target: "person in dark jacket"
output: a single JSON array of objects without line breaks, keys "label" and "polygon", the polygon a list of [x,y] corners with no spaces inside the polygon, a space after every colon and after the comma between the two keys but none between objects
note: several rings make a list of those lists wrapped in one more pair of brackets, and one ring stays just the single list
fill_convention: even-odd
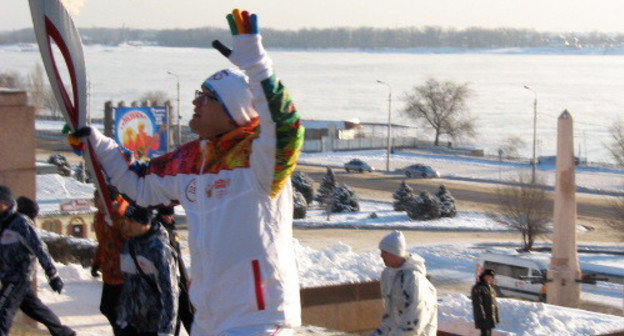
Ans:
[{"label": "person in dark jacket", "polygon": [[31,199],[24,196],[21,196],[16,199],[17,207],[17,212],[18,212],[28,217],[35,224],[35,220],[39,213],[39,207],[37,203]]},{"label": "person in dark jacket", "polygon": [[175,252],[169,243],[169,238],[165,229],[156,221],[152,222],[153,215],[150,210],[135,205],[131,205],[126,208],[125,214],[126,220],[123,225],[125,235],[129,237],[122,249],[120,259],[123,278],[123,285],[118,314],[117,323],[121,329],[122,336],[174,335],[176,326],[178,305],[178,291],[177,260]]},{"label": "person in dark jacket", "polygon": [[191,327],[193,322],[194,310],[190,301],[188,292],[189,282],[189,276],[184,262],[181,255],[179,240],[177,233],[176,224],[174,216],[174,207],[162,207],[157,209],[157,214],[154,220],[163,226],[168,232],[170,240],[170,244],[176,253],[178,258],[179,291],[178,321],[176,324],[176,335],[179,335],[180,321],[190,336],[191,334]]},{"label": "person in dark jacket", "polygon": [[54,291],[61,293],[63,285],[50,256],[36,232],[31,219],[17,212],[17,205],[13,198],[11,189],[0,184],[0,281],[2,285],[0,292],[0,336],[8,335],[18,308],[22,310],[26,315],[45,325],[53,336],[71,336],[76,334],[70,327],[62,325],[58,317],[38,299],[32,287],[32,282],[35,266],[35,259],[38,259],[48,278],[50,285]]},{"label": "person in dark jacket", "polygon": [[112,225],[106,224],[105,215],[105,206],[102,201],[97,190],[94,194],[95,205],[98,210],[95,214],[93,225],[98,243],[95,254],[92,261],[91,271],[92,277],[99,277],[100,272],[102,275],[102,293],[100,303],[100,311],[109,321],[113,330],[113,335],[118,336],[120,332],[116,322],[120,297],[123,285],[123,278],[120,267],[120,253],[127,237],[122,234],[122,227],[124,219],[123,214],[128,204],[123,198],[119,197],[114,188],[108,187],[109,198],[113,200]]},{"label": "person in dark jacket", "polygon": [[491,331],[499,322],[499,313],[496,298],[496,293],[493,285],[495,273],[490,269],[485,269],[479,277],[479,281],[472,287],[471,294],[473,309],[473,314],[476,328],[481,330],[481,336],[491,336]]}]

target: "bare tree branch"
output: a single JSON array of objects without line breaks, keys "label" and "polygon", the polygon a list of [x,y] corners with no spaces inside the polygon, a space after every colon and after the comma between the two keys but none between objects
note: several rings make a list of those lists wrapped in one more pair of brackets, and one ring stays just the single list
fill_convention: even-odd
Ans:
[{"label": "bare tree branch", "polygon": [[606,146],[609,151],[614,159],[620,166],[624,166],[624,124],[621,120],[617,120],[609,130],[612,139],[612,143]]},{"label": "bare tree branch", "polygon": [[551,202],[548,202],[548,196],[546,192],[542,187],[539,178],[534,182],[529,182],[530,178],[520,175],[517,181],[520,186],[506,186],[498,188],[496,192],[499,208],[498,213],[490,215],[492,219],[499,223],[512,229],[518,230],[521,234],[523,242],[522,251],[531,251],[536,237],[547,232],[546,224],[552,219],[552,209]]},{"label": "bare tree branch", "polygon": [[434,144],[438,146],[440,136],[447,135],[455,141],[464,137],[471,138],[476,135],[475,128],[475,123],[476,119],[472,118],[469,114],[466,101],[473,94],[467,83],[460,84],[450,81],[439,81],[430,77],[424,84],[413,87],[412,91],[405,95],[406,106],[404,109],[404,113],[413,119],[420,121],[424,126],[432,128],[435,134],[435,139]]},{"label": "bare tree branch", "polygon": [[155,91],[150,91],[143,93],[141,97],[140,98],[141,101],[149,101],[153,104],[156,105],[160,105],[164,104],[165,101],[170,100],[170,99],[167,93],[163,91],[159,91],[157,90]]}]

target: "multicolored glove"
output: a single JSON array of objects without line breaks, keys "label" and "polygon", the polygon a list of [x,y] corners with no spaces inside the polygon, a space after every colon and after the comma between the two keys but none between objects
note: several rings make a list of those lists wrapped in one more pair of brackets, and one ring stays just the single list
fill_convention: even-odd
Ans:
[{"label": "multicolored glove", "polygon": [[264,72],[271,68],[271,61],[266,52],[262,44],[262,38],[259,32],[257,14],[250,14],[246,11],[241,11],[235,8],[232,13],[226,16],[233,38],[233,48],[230,49],[217,40],[212,42],[213,47],[226,57],[235,65],[241,69],[252,73]]},{"label": "multicolored glove", "polygon": [[67,135],[68,142],[72,148],[75,154],[81,157],[84,151],[85,146],[81,138],[88,137],[91,133],[91,127],[87,126],[81,128],[72,133],[71,133],[68,125],[66,124],[63,129],[62,133]]}]

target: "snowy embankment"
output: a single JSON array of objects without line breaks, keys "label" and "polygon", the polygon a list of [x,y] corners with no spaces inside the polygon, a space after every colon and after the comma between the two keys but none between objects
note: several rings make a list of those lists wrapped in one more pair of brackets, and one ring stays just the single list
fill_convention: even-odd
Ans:
[{"label": "snowy embankment", "polygon": [[[499,298],[498,301],[501,321],[492,335],[504,335],[533,336],[542,335],[549,336],[553,335],[560,336],[598,335],[624,330],[624,318],[615,316],[539,303]],[[439,326],[441,330],[468,336],[476,336],[481,334],[474,327],[471,299],[463,295],[456,294],[440,296],[439,309]]]},{"label": "snowy embankment", "polygon": [[[500,335],[597,335],[624,329],[624,318],[615,316],[537,303],[501,298],[500,305],[502,321],[498,329]],[[67,265],[57,264],[59,272],[66,284],[63,294],[59,295],[51,291],[42,272],[38,272],[40,296],[61,318],[63,322],[72,326],[80,335],[95,336],[109,335],[108,323],[98,310],[101,287],[99,280],[91,277],[89,270],[73,264]],[[315,250],[297,243],[296,251],[302,287],[314,287],[326,285],[378,280],[383,267],[377,251],[355,253],[350,246],[340,243],[329,246],[322,250]],[[472,282],[474,278],[475,259],[489,244],[467,244],[456,244],[410,247],[409,252],[420,254],[425,260],[434,284],[450,280]],[[440,289],[439,302],[439,324],[443,330],[469,335],[474,332],[472,321],[472,309],[469,299],[463,294],[444,295]],[[600,303],[621,307],[624,286],[610,283],[600,283],[596,286],[584,285],[583,299],[588,299],[588,295]],[[591,262],[600,266],[615,264],[620,260],[617,272],[624,274],[624,267],[621,263],[621,256],[580,254],[581,264]],[[320,329],[307,329],[297,334],[337,335]],[[511,243],[501,243],[496,249],[511,252],[518,246]]]},{"label": "snowy embankment", "polygon": [[[505,182],[517,180],[520,174],[528,175],[531,171],[531,165],[505,161],[501,162],[475,157],[470,157],[432,154],[425,151],[411,150],[397,151],[391,155],[391,170],[400,169],[413,164],[423,164],[428,165],[440,172],[442,178],[464,180],[470,180],[488,182]],[[576,184],[582,190],[597,192],[624,192],[624,171],[604,168],[583,167],[579,165],[576,169]],[[332,167],[342,168],[343,164],[354,158],[358,158],[379,170],[385,170],[385,150],[365,150],[361,151],[327,152],[323,153],[301,153],[299,163],[303,164],[326,165]],[[538,174],[546,185],[554,186],[555,178],[555,165],[542,164],[537,166]],[[402,175],[402,171],[395,173]]]},{"label": "snowy embankment", "polygon": [[[395,229],[408,230],[467,231],[512,232],[513,230],[495,221],[483,213],[464,211],[458,211],[456,217],[424,221],[411,220],[404,211],[395,211],[391,203],[371,201],[360,201],[360,212],[352,212],[334,213],[330,215],[328,220],[325,211],[318,208],[310,207],[304,219],[295,219],[293,224],[297,227],[328,228]],[[576,228],[578,233],[585,233],[587,229],[580,225]]]}]

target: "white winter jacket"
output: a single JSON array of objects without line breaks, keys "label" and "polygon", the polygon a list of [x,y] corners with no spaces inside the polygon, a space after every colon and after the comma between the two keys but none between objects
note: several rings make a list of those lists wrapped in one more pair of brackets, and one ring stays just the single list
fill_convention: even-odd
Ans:
[{"label": "white winter jacket", "polygon": [[250,77],[250,84],[255,108],[260,116],[250,123],[216,139],[193,141],[182,146],[175,151],[152,160],[145,172],[134,172],[124,160],[116,143],[93,128],[90,139],[106,173],[118,189],[142,206],[154,206],[180,203],[185,209],[189,226],[188,235],[192,262],[190,298],[196,310],[192,332],[192,336],[259,335],[283,335],[276,332],[300,325],[300,305],[298,277],[292,239],[293,198],[290,180],[303,139],[303,126],[286,90],[269,68]]},{"label": "white winter jacket", "polygon": [[381,288],[385,313],[382,317],[381,324],[370,336],[435,336],[437,332],[437,293],[435,287],[427,280],[424,260],[419,256],[412,253],[399,268],[386,267],[382,273]]}]

